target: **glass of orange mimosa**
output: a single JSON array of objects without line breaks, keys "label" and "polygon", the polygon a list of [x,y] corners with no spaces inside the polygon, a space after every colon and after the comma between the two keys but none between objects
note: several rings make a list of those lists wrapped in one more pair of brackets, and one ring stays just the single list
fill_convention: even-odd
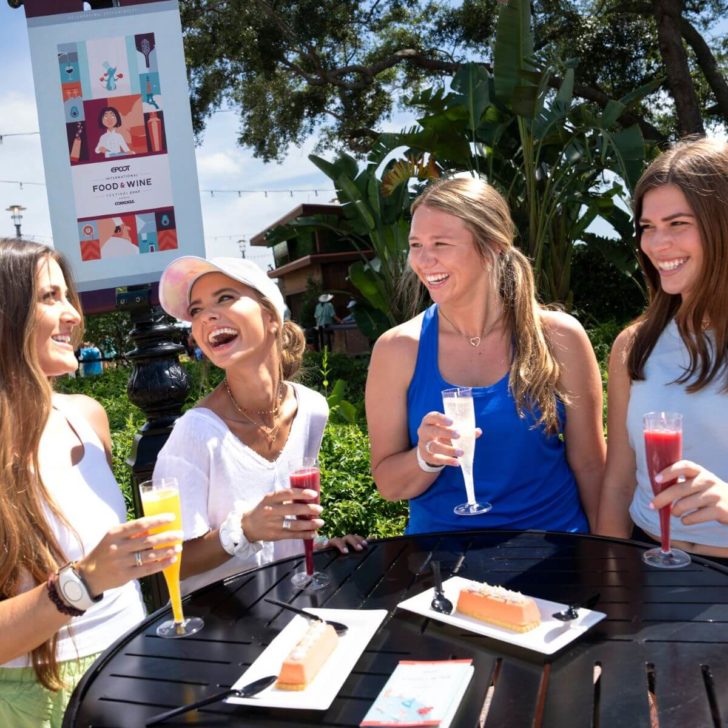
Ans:
[{"label": "glass of orange mimosa", "polygon": [[[151,533],[160,533],[164,531],[182,531],[182,525],[180,499],[177,478],[161,478],[140,483],[140,493],[144,515],[151,516],[169,512],[175,516],[173,521],[151,530]],[[157,627],[156,634],[164,638],[177,638],[189,636],[201,630],[204,625],[203,620],[198,617],[184,618],[182,608],[180,581],[181,553],[176,562],[163,570],[170,597],[173,619],[165,621]]]}]

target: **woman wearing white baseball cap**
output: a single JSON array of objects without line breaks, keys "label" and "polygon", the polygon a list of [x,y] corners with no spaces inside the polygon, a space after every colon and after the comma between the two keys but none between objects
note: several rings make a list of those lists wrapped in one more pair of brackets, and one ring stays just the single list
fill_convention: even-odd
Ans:
[{"label": "woman wearing white baseball cap", "polygon": [[[302,550],[300,538],[312,538],[323,523],[320,506],[300,500],[315,500],[314,491],[290,491],[287,473],[306,456],[317,456],[328,415],[327,401],[318,393],[288,379],[299,369],[305,345],[302,329],[285,317],[285,303],[278,288],[256,264],[240,258],[200,258],[187,255],[172,262],[162,274],[159,290],[160,303],[168,314],[192,324],[192,336],[210,361],[225,371],[225,379],[215,390],[177,420],[173,432],[158,457],[153,476],[179,478],[185,543],[182,567],[183,591],[187,592],[240,571]],[[329,541],[345,553],[348,545],[358,550],[367,544],[360,536],[349,535]],[[296,520],[295,516],[308,516],[312,520]]]}]

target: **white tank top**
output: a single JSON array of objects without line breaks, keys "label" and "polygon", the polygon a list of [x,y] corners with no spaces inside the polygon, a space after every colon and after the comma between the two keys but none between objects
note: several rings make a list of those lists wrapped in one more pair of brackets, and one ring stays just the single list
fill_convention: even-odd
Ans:
[{"label": "white tank top", "polygon": [[[673,383],[689,366],[689,355],[673,319],[668,325],[660,337],[645,366],[645,381],[632,381],[628,409],[627,422],[630,444],[635,452],[637,485],[630,508],[630,514],[637,527],[656,535],[660,533],[658,512],[647,508],[653,496],[647,470],[642,429],[642,415],[650,411],[675,411],[683,413],[683,458],[697,463],[716,475],[723,481],[728,482],[728,396],[720,391],[725,381],[725,367],[709,386],[691,394],[686,393],[685,385]],[[728,527],[715,521],[685,526],[679,518],[672,517],[671,522],[671,538],[711,546],[728,547]]]},{"label": "white tank top", "polygon": [[[63,397],[54,397],[53,406],[65,416],[83,444],[84,452],[80,462],[70,470],[64,469],[62,478],[46,468],[41,470],[43,481],[51,496],[75,533],[55,518],[48,508],[46,512],[47,519],[69,561],[75,561],[92,551],[109,529],[126,521],[126,511],[123,496],[108,464],[103,446],[96,433],[85,418],[63,407]],[[145,611],[138,582],[132,581],[121,587],[107,590],[102,600],[94,605],[81,616],[72,618],[68,625],[60,629],[56,652],[57,660],[64,661],[91,655],[104,649],[143,619]],[[5,663],[0,667],[25,667],[31,665],[30,656],[25,655]],[[27,583],[23,587],[29,589],[36,585]]]}]

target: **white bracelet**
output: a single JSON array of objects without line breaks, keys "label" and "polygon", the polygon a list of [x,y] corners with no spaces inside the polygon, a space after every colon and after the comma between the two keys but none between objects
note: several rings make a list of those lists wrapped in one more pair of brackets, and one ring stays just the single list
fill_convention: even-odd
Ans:
[{"label": "white bracelet", "polygon": [[419,446],[415,447],[416,453],[417,462],[419,467],[423,472],[432,473],[440,472],[446,465],[432,465],[426,462],[422,457],[419,450]]},{"label": "white bracelet", "polygon": [[243,501],[237,500],[233,507],[219,528],[219,537],[222,548],[231,556],[244,559],[261,550],[264,544],[260,541],[250,541],[246,538],[242,526],[242,518],[245,512],[249,509],[247,504]]}]

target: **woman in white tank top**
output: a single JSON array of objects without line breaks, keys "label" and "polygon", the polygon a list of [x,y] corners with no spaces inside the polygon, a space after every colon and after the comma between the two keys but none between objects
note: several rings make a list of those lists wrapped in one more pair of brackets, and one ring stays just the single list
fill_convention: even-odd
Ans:
[{"label": "woman in white tank top", "polygon": [[64,396],[52,393],[52,378],[76,371],[74,344],[80,339],[81,319],[78,302],[65,262],[55,250],[25,241],[0,240],[0,558],[0,725],[32,728],[60,726],[66,703],[74,687],[95,656],[142,619],[145,612],[136,578],[156,572],[176,561],[179,546],[151,550],[168,539],[168,535],[148,536],[148,529],[172,519],[166,514],[127,523],[123,499],[110,468],[110,436],[107,416],[98,403],[84,395]]},{"label": "woman in white tank top", "polygon": [[[659,541],[659,509],[671,504],[672,544],[691,552],[721,559],[728,558],[728,360],[728,144],[717,140],[695,139],[676,144],[651,164],[635,188],[634,210],[640,261],[649,286],[650,302],[644,314],[617,337],[610,356],[608,392],[608,458],[599,514],[599,533],[629,538],[634,526]],[[642,433],[642,415],[649,411],[677,411],[683,413],[683,459],[658,475],[665,482],[678,481],[654,497],[647,472]]]}]

